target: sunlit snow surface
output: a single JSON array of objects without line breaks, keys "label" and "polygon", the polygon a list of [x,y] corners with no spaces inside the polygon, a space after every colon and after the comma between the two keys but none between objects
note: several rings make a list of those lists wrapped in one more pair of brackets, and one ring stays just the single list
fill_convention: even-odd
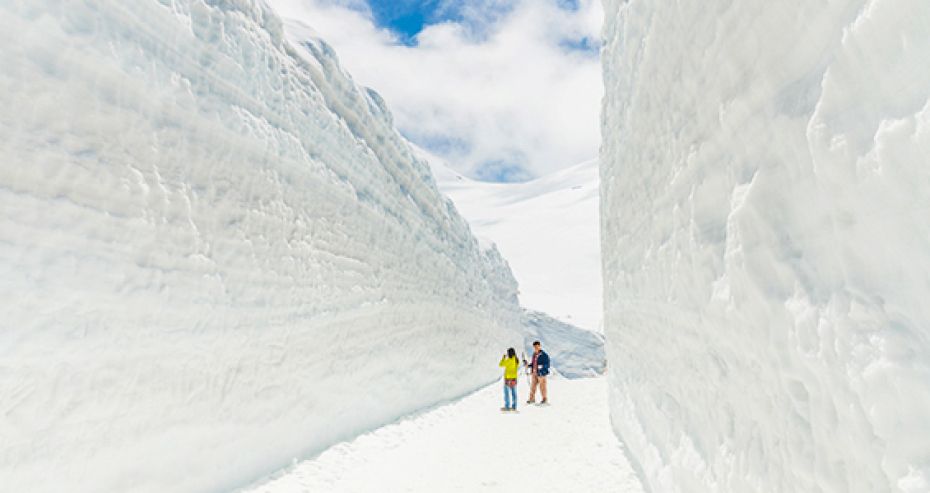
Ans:
[{"label": "sunlit snow surface", "polygon": [[159,0],[0,1],[0,300],[0,491],[217,491],[250,481],[287,462],[434,402],[459,396],[497,377],[497,367],[483,363],[519,341],[515,281],[495,250],[482,250],[450,203],[438,193],[427,168],[392,129],[389,115],[377,94],[359,88],[340,69],[330,48],[300,28],[288,42],[281,24],[260,1]]},{"label": "sunlit snow surface", "polygon": [[924,0],[851,0],[815,2],[685,0],[676,2],[606,0],[605,83],[601,184],[606,317],[614,425],[655,491],[930,491],[930,90],[930,4]]}]

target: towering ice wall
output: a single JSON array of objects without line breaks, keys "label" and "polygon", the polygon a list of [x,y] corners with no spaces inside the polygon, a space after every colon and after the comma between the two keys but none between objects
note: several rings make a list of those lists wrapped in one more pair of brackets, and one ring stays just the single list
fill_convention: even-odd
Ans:
[{"label": "towering ice wall", "polygon": [[299,46],[285,38],[281,24],[260,0],[168,0],[0,1],[0,368],[0,491],[219,491],[243,484],[302,455],[426,405],[461,394],[496,377],[501,348],[521,342],[515,280],[496,251],[482,251],[463,220],[437,191],[427,168],[399,137],[379,96],[354,85],[324,42],[305,37]]},{"label": "towering ice wall", "polygon": [[930,3],[923,0],[768,1],[683,0],[679,1],[607,0],[604,59],[606,93],[603,110],[602,223],[606,317],[614,425],[654,491],[824,491],[839,492],[930,491],[930,144]]}]

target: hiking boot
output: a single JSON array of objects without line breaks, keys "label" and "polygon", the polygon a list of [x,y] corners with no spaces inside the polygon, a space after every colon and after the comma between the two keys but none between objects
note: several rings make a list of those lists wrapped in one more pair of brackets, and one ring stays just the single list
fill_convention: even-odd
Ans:
[{"label": "hiking boot", "polygon": [[527,399],[526,404],[535,404],[536,401],[534,400],[528,400]]},{"label": "hiking boot", "polygon": [[548,404],[548,400],[544,398],[540,403],[540,405],[543,405]]},{"label": "hiking boot", "polygon": [[500,410],[503,411],[510,411],[510,408],[506,407],[501,407]]}]

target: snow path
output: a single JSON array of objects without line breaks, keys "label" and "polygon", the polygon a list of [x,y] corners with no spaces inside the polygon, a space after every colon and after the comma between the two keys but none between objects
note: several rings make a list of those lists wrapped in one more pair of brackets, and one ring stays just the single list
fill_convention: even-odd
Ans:
[{"label": "snow path", "polygon": [[501,414],[502,385],[498,382],[457,401],[405,419],[329,448],[321,454],[279,473],[278,477],[247,491],[252,493],[329,492],[344,493],[385,491],[396,492],[484,492],[524,490],[533,485],[545,485],[548,491],[642,492],[639,483],[610,427],[609,422],[605,378],[575,380],[553,379],[550,384],[551,407],[522,406],[528,391],[526,381],[521,381],[518,390],[521,406],[519,414]]}]

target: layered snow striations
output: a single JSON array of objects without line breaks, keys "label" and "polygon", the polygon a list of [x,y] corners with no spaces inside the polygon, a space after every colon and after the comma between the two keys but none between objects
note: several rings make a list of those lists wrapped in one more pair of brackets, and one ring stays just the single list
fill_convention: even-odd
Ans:
[{"label": "layered snow striations", "polygon": [[482,249],[450,202],[439,195],[428,168],[393,129],[386,107],[376,93],[358,88],[340,68],[331,48],[302,29],[287,31],[263,2],[190,0],[0,1],[0,150],[0,418],[0,484],[8,491],[218,491],[246,483],[289,462],[422,407],[466,393],[496,378],[500,348],[521,343],[516,283],[497,251]]},{"label": "layered snow striations", "polygon": [[601,184],[606,336],[611,363],[612,422],[653,491],[870,491],[930,491],[930,187],[930,4],[922,0],[847,0],[830,2],[706,1],[659,2],[607,0],[603,61],[605,74]]}]

